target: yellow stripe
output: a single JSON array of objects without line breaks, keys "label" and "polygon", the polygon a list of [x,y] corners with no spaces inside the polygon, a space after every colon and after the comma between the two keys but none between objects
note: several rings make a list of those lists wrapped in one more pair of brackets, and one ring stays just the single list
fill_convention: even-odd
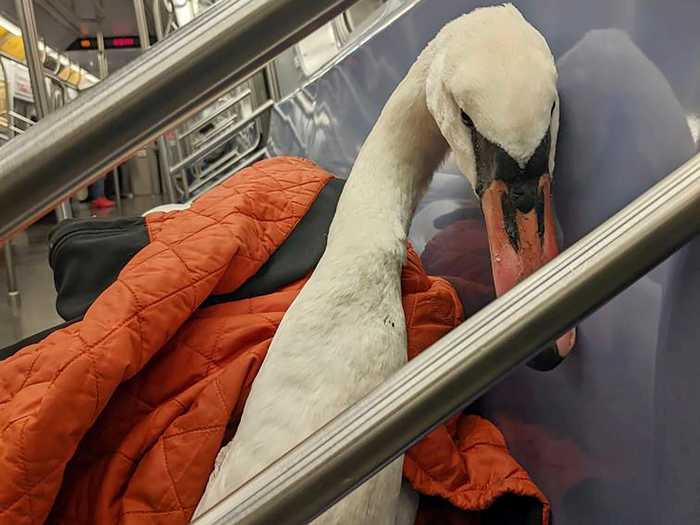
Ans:
[{"label": "yellow stripe", "polygon": [[1,51],[14,58],[19,61],[24,62],[26,57],[23,43],[22,38],[16,35],[12,35],[5,39],[0,46],[0,51]]}]

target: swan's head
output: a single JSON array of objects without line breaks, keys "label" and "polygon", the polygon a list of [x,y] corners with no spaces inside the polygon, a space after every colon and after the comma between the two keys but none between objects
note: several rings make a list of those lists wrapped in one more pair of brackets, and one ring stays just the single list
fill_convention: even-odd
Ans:
[{"label": "swan's head", "polygon": [[[480,199],[487,226],[496,291],[499,296],[558,254],[556,228],[551,199],[551,181],[554,165],[559,116],[559,104],[556,87],[557,74],[553,56],[543,36],[524,19],[516,7],[509,5],[479,9],[452,22],[443,28],[426,52],[432,54],[426,77],[426,98],[428,107],[453,153],[458,166]],[[573,332],[558,340],[559,353],[566,354],[573,345]]]}]

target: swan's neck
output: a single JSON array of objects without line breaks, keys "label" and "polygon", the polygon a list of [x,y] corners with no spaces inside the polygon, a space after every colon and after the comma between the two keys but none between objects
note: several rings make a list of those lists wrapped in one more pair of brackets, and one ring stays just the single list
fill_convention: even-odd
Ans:
[{"label": "swan's neck", "polygon": [[402,263],[408,231],[413,213],[435,170],[444,159],[448,147],[426,105],[425,81],[429,63],[429,53],[426,49],[390,98],[360,151],[343,192],[329,234],[327,253],[338,264],[337,257],[353,257],[355,264],[359,254],[372,256],[376,251],[398,253]]}]

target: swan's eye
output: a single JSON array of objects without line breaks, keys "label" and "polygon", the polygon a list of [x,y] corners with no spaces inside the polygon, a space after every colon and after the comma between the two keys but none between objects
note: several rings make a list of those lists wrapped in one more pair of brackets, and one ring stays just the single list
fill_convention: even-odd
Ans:
[{"label": "swan's eye", "polygon": [[461,111],[461,119],[464,125],[468,128],[472,129],[474,128],[474,124],[471,118],[463,111]]}]

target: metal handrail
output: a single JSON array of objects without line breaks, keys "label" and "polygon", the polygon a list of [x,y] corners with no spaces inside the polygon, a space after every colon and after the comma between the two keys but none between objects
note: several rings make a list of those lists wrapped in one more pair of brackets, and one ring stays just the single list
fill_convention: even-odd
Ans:
[{"label": "metal handrail", "polygon": [[255,144],[241,153],[234,151],[234,155],[229,154],[224,157],[226,160],[215,167],[203,173],[200,179],[190,186],[190,192],[194,192],[207,185],[211,180],[215,179],[222,174],[227,171],[231,173],[235,173],[235,167],[241,159],[243,159],[260,149],[262,142],[262,135],[259,135],[258,139]]},{"label": "metal handrail", "polygon": [[171,127],[185,121],[237,82],[249,76],[284,50],[339,14],[358,0],[243,0],[218,3],[178,31],[178,38],[169,39],[165,45],[158,43],[131,63],[95,86],[91,91],[71,102],[7,145],[0,153],[0,236],[2,240],[26,227],[69,195],[106,173]]},{"label": "metal handrail", "polygon": [[[266,148],[259,149],[255,150],[252,148],[246,151],[236,163],[230,167],[230,173],[235,173],[259,160],[268,156],[268,152]],[[208,180],[206,184],[199,185],[196,189],[201,189],[202,192],[207,191],[224,181],[227,178],[223,177],[215,180]]]},{"label": "metal handrail", "polygon": [[514,368],[534,356],[543,345],[553,340],[671,254],[700,231],[700,158],[699,154],[530,277],[459,326],[409,363],[387,381],[194,522],[198,525],[234,523],[238,525],[259,525],[271,523],[299,524],[308,522],[390,462],[432,429],[481,395]]},{"label": "metal handrail", "polygon": [[[226,153],[220,158],[208,165],[204,171],[197,175],[197,179],[200,181],[209,180],[217,169],[226,164],[230,163],[236,158],[241,156],[240,152],[236,149],[232,149],[230,152]],[[259,148],[261,144],[258,140],[254,147]],[[190,189],[194,191],[194,186]]]},{"label": "metal handrail", "polygon": [[11,110],[8,110],[4,113],[7,114],[7,115],[20,120],[30,125],[31,126],[32,126],[37,123],[36,122],[16,112]]},{"label": "metal handrail", "polygon": [[204,127],[225,112],[249,97],[252,93],[251,89],[247,89],[235,96],[235,97],[223,104],[213,113],[202,120],[195,123],[193,126],[183,133],[177,135],[177,139],[181,140]]},{"label": "metal handrail", "polygon": [[[5,122],[4,124],[0,124],[0,127],[10,130],[14,133],[14,136],[18,136],[23,134],[30,128],[36,124],[35,122],[28,118],[14,111],[10,110],[6,110],[0,114],[0,118],[4,118]],[[14,119],[19,120],[30,126],[26,129],[19,128],[10,122],[14,122]],[[8,136],[7,141],[11,140]]]},{"label": "metal handrail", "polygon": [[191,164],[202,159],[208,154],[225,144],[234,135],[251,122],[261,116],[267,111],[271,109],[274,105],[274,101],[269,100],[257,108],[246,118],[235,123],[222,131],[215,137],[211,140],[207,142],[205,146],[197,150],[173,166],[171,168],[171,174],[174,174]]},{"label": "metal handrail", "polygon": [[22,129],[10,124],[11,125],[5,126],[8,127],[6,128],[10,130],[17,136],[23,135],[26,131],[27,130]]},{"label": "metal handrail", "polygon": [[222,135],[227,133],[228,129],[239,121],[241,115],[233,114],[227,117],[221,122],[210,130],[203,136],[192,140],[189,144],[196,143],[196,148],[206,148],[210,142],[214,141]]}]

